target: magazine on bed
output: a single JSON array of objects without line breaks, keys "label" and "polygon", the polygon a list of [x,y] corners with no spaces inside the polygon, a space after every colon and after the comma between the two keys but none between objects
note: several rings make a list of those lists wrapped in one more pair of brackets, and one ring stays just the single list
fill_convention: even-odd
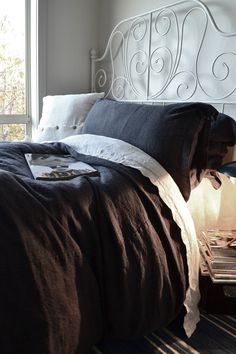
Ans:
[{"label": "magazine on bed", "polygon": [[83,175],[95,176],[98,175],[98,171],[88,164],[77,160],[71,155],[62,155],[27,153],[25,157],[30,169],[33,176],[36,180],[45,180],[49,181],[62,180],[67,180]]}]

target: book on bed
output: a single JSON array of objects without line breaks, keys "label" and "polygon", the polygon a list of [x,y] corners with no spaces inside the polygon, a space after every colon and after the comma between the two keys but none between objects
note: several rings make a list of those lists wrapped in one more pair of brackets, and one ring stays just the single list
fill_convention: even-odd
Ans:
[{"label": "book on bed", "polygon": [[49,181],[62,180],[67,180],[83,175],[95,176],[98,175],[98,171],[90,165],[86,163],[76,160],[73,156],[69,155],[62,155],[27,153],[25,157],[30,169],[33,176],[36,180],[45,180]]}]

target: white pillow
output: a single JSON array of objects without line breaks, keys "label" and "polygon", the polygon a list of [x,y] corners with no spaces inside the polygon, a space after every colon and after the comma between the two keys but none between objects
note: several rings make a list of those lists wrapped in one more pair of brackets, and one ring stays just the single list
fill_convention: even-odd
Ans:
[{"label": "white pillow", "polygon": [[97,99],[103,98],[105,93],[87,93],[85,94],[75,94],[61,95],[47,96],[43,98],[43,103],[42,116],[38,127],[33,137],[33,142],[56,141],[66,137],[80,133],[87,114]]}]

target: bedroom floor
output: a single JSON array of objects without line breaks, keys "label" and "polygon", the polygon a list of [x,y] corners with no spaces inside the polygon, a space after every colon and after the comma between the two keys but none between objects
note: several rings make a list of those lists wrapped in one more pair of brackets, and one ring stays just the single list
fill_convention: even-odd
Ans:
[{"label": "bedroom floor", "polygon": [[215,354],[236,354],[236,316],[224,315],[201,314],[201,319],[194,333],[191,338],[187,338],[182,330],[182,326],[175,323],[167,329],[162,330],[140,339],[129,341],[124,341],[110,340],[101,343],[92,349],[89,354],[141,354],[174,353]]}]

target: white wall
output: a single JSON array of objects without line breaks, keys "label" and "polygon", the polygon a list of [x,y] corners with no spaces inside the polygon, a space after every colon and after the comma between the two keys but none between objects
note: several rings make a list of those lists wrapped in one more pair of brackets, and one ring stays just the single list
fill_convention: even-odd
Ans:
[{"label": "white wall", "polygon": [[[70,0],[39,0],[43,3],[46,3],[46,10],[45,17],[41,23],[41,31],[43,35],[42,42],[46,39],[46,44],[45,49],[41,46],[42,55],[45,56],[45,83],[43,83],[41,97],[47,94],[58,94],[82,92],[86,92],[90,90],[90,69],[89,52],[91,48],[100,49],[100,55],[103,52],[110,33],[115,25],[121,20],[174,2],[173,0]],[[224,11],[222,11],[222,0],[204,0],[203,2],[211,5],[214,15],[220,20],[232,12],[232,6],[236,7],[232,0],[224,0]],[[224,31],[236,29],[236,24],[228,19],[224,24]]]},{"label": "white wall", "polygon": [[134,16],[154,9],[158,7],[163,5],[172,3],[172,0],[131,0],[101,0],[101,16],[99,38],[99,48],[104,49],[110,33],[115,25],[122,20],[126,18]]},{"label": "white wall", "polygon": [[[109,35],[113,28],[117,23],[123,19],[147,12],[163,6],[171,4],[177,2],[174,0],[113,0],[101,0],[101,16],[99,38],[99,46],[102,52],[106,45]],[[236,30],[236,26],[234,16],[232,16],[232,8],[236,13],[236,3],[232,0],[224,0],[224,2],[221,0],[202,0],[203,3],[210,6],[213,15],[222,26],[222,30],[229,31]]]},{"label": "white wall", "polygon": [[[91,48],[99,49],[101,55],[105,48],[109,35],[115,25],[122,19],[146,12],[165,5],[173,3],[173,0],[99,0],[41,0],[42,3],[46,3],[46,9],[45,18],[41,22],[41,31],[43,36],[42,41],[40,55],[45,56],[44,61],[40,61],[45,65],[41,69],[41,73],[45,72],[40,93],[40,101],[44,95],[87,92],[90,90],[90,69],[89,52]],[[211,6],[213,14],[220,22],[223,30],[227,31],[236,30],[236,26],[233,18],[230,22],[230,15],[234,6],[236,12],[236,5],[230,0],[224,0],[224,10],[222,11],[222,0],[204,0],[203,2]]]},{"label": "white wall", "polygon": [[56,94],[75,93],[88,92],[90,89],[90,82],[89,78],[90,74],[89,52],[92,47],[97,47],[98,41],[99,5],[100,0],[47,0],[47,11],[46,56],[45,60],[46,64],[46,94]]}]

